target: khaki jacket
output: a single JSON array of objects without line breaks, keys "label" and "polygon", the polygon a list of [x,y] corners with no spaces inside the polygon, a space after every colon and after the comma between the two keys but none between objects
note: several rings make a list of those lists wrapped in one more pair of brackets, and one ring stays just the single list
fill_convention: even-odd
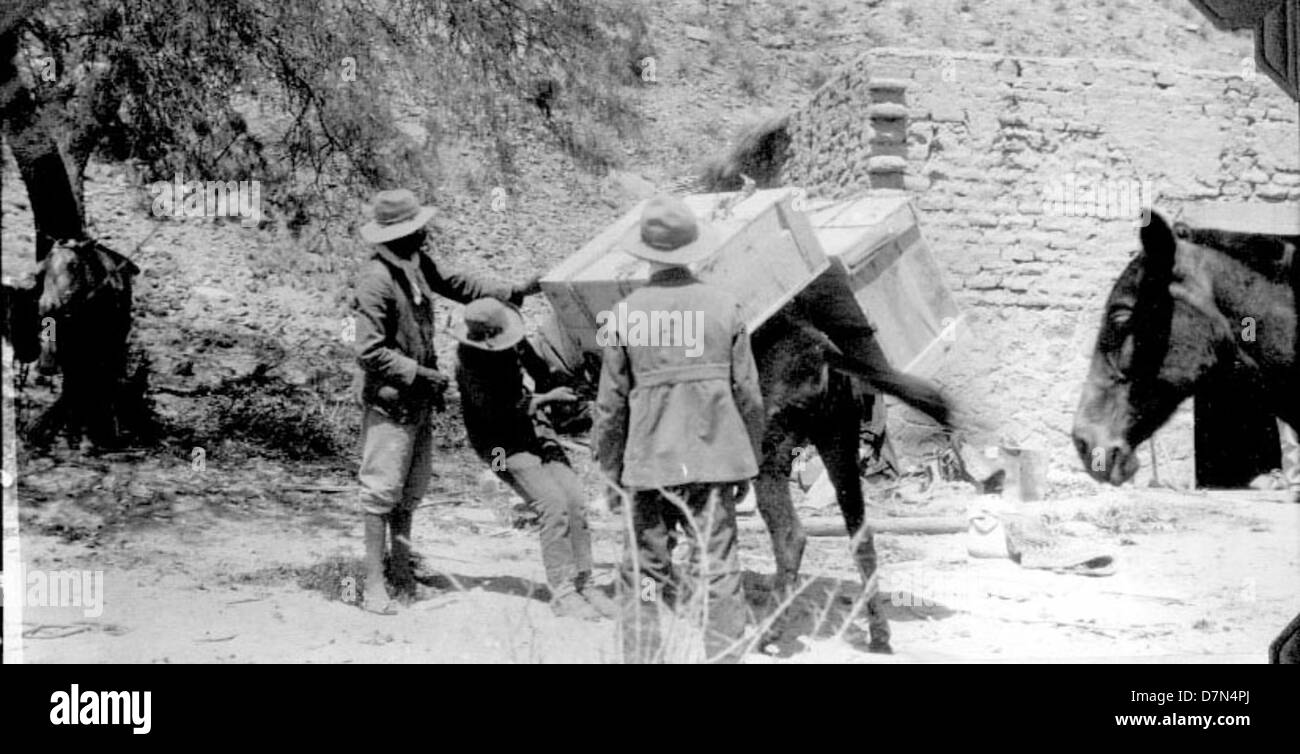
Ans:
[{"label": "khaki jacket", "polygon": [[645,343],[648,328],[629,327],[625,341],[604,347],[602,371],[594,414],[593,448],[601,467],[609,478],[630,489],[647,489],[692,483],[741,481],[757,475],[764,419],[758,376],[747,331],[736,300],[726,292],[699,282],[684,267],[657,272],[648,285],[633,292],[615,312],[627,311],[626,323],[652,312],[679,314],[703,325],[693,338],[657,339],[659,344]]}]

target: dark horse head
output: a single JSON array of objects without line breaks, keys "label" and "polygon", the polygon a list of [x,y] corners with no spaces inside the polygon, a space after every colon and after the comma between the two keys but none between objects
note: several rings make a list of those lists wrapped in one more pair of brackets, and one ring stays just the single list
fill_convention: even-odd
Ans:
[{"label": "dark horse head", "polygon": [[120,298],[122,293],[130,291],[132,278],[139,273],[139,268],[123,255],[91,239],[81,239],[60,242],[53,247],[42,262],[38,274],[40,285],[39,308],[41,316],[55,316],[72,312],[106,300]]},{"label": "dark horse head", "polygon": [[[62,331],[65,335],[71,330],[85,339],[99,340],[105,336],[112,340],[117,332],[129,329],[133,279],[140,269],[126,257],[92,239],[77,239],[57,242],[42,261],[37,274],[39,293],[38,310],[43,322],[57,322],[55,332]],[[51,358],[57,352],[58,336],[50,332],[43,340],[43,347]]]},{"label": "dark horse head", "polygon": [[1118,485],[1132,478],[1140,465],[1133,450],[1169,419],[1181,402],[1228,369],[1246,369],[1264,385],[1273,413],[1294,426],[1300,418],[1300,391],[1296,385],[1296,249],[1300,247],[1300,236],[1283,236],[1194,228],[1178,223],[1172,228],[1156,213],[1140,233],[1141,251],[1127,266],[1109,293],[1088,376],[1075,417],[1073,439],[1084,465],[1094,478]]}]

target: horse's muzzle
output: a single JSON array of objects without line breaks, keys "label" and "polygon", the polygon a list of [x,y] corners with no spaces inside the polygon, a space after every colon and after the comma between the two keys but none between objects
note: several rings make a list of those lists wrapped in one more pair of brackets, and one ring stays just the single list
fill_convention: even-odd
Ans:
[{"label": "horse's muzzle", "polygon": [[1087,473],[1096,480],[1118,486],[1131,479],[1140,467],[1140,463],[1133,449],[1126,441],[1112,436],[1104,429],[1084,424],[1076,424],[1072,434],[1074,444]]}]

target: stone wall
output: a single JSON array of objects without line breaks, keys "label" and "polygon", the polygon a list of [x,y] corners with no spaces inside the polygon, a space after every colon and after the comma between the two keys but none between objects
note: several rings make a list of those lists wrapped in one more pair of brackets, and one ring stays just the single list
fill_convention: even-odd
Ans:
[{"label": "stone wall", "polygon": [[[1173,68],[1119,60],[1033,58],[936,50],[876,49],[836,74],[791,121],[792,153],[786,168],[788,183],[807,186],[812,195],[840,195],[900,185],[914,192],[923,215],[923,231],[972,324],[971,335],[955,347],[938,378],[990,427],[982,440],[1010,439],[1048,448],[1057,470],[1078,466],[1067,436],[1106,292],[1137,246],[1137,213],[1153,191],[1156,210],[1175,217],[1197,202],[1236,201],[1300,203],[1300,130],[1296,105],[1263,75]],[[1192,479],[1190,402],[1157,438],[1162,480],[1188,483]]]}]

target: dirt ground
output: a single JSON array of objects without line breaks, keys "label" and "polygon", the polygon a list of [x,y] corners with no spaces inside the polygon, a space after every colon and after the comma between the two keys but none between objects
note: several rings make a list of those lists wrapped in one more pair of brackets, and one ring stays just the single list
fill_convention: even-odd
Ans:
[{"label": "dirt ground", "polygon": [[[318,493],[291,503],[262,494],[264,488],[235,501],[195,496],[149,505],[149,511],[70,541],[67,533],[97,524],[77,519],[73,503],[52,504],[27,520],[21,559],[30,570],[95,569],[104,571],[103,613],[90,619],[82,608],[26,607],[23,617],[23,662],[612,662],[618,658],[615,623],[555,618],[548,608],[537,537],[512,527],[498,504],[444,502],[432,494],[417,514],[414,544],[430,566],[448,575],[442,589],[391,617],[373,616],[339,600],[341,582],[360,554],[360,529],[350,493]],[[1189,494],[1173,502],[1169,493],[1124,490],[1070,501],[1045,520],[1117,557],[1115,575],[1095,578],[1024,569],[1010,561],[969,558],[966,535],[878,535],[896,655],[868,655],[860,621],[843,624],[860,583],[851,567],[844,538],[813,539],[804,570],[813,581],[795,606],[804,616],[785,640],[747,658],[751,662],[982,662],[987,661],[1264,662],[1268,643],[1295,612],[1300,591],[1300,506],[1278,502],[1219,502]],[[744,520],[742,559],[749,598],[761,615],[767,577],[773,569],[767,537],[752,515]],[[609,583],[621,551],[617,516],[595,516],[598,581]],[[63,534],[30,532],[62,520]]]}]

